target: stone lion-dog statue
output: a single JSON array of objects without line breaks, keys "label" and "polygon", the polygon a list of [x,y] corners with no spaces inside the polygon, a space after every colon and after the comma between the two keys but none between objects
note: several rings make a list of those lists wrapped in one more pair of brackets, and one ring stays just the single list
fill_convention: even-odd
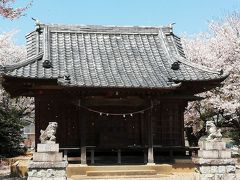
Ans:
[{"label": "stone lion-dog statue", "polygon": [[205,139],[208,141],[218,141],[222,139],[221,129],[218,129],[214,123],[213,121],[207,121],[206,124],[206,129],[208,133],[208,137]]},{"label": "stone lion-dog statue", "polygon": [[56,135],[56,130],[58,126],[57,122],[49,122],[49,124],[45,130],[40,130],[40,135],[41,133],[39,140],[40,138],[40,142],[43,144],[49,144],[56,143],[56,138],[55,133]]}]

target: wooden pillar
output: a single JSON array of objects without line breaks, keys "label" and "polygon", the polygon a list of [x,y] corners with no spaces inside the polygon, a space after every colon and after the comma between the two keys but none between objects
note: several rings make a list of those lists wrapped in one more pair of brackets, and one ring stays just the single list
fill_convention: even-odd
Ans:
[{"label": "wooden pillar", "polygon": [[86,159],[86,146],[85,145],[81,145],[81,165],[86,165],[87,164]]},{"label": "wooden pillar", "polygon": [[188,105],[188,101],[184,101],[186,102],[182,102],[181,104],[180,117],[177,117],[180,119],[180,123],[179,123],[181,126],[181,146],[185,146],[185,142],[184,129],[184,115],[185,109]]},{"label": "wooden pillar", "polygon": [[[81,117],[80,120],[80,135],[81,139],[80,137],[81,141],[80,145],[81,151],[81,165],[87,165],[86,150],[86,124],[85,126],[86,120],[86,113],[80,109],[80,114],[81,112],[80,117]],[[79,104],[79,108],[81,107],[80,104],[80,99],[78,103]]]},{"label": "wooden pillar", "polygon": [[118,158],[118,164],[121,164],[121,149],[119,149],[117,150]]},{"label": "wooden pillar", "polygon": [[90,150],[91,154],[91,164],[94,164],[95,163],[94,158],[94,149],[92,149]]},{"label": "wooden pillar", "polygon": [[63,155],[64,153],[64,158],[63,158],[66,162],[68,160],[67,156],[67,152],[68,153],[66,149],[64,149]]},{"label": "wooden pillar", "polygon": [[[154,164],[154,159],[153,144],[153,140],[152,125],[152,109],[151,109],[148,115],[148,120],[147,118],[148,126],[148,159],[147,157],[148,161],[148,164]],[[151,100],[151,106],[153,105]]]}]

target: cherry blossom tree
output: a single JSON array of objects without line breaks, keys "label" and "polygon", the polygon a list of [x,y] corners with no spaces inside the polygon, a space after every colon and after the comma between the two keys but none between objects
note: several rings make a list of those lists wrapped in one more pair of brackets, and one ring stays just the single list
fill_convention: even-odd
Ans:
[{"label": "cherry blossom tree", "polygon": [[[222,19],[209,22],[209,32],[199,34],[193,37],[187,36],[183,37],[183,44],[187,58],[192,61],[215,69],[222,69],[227,72],[229,72],[229,76],[223,83],[222,87],[218,87],[210,91],[201,94],[205,99],[199,102],[195,102],[190,104],[186,113],[187,125],[195,124],[196,126],[204,128],[204,121],[211,119],[214,120],[217,125],[224,126],[233,126],[239,133],[240,131],[240,61],[240,13],[235,12]],[[240,138],[240,133],[238,138]]]},{"label": "cherry blossom tree", "polygon": [[15,0],[0,0],[0,15],[4,17],[12,20],[18,18],[23,15],[23,14],[30,5],[31,5],[32,1],[28,2],[26,6],[24,7],[17,7],[15,8],[14,6]]},{"label": "cherry blossom tree", "polygon": [[[22,137],[23,129],[28,123],[28,121],[34,120],[34,103],[33,99],[20,97],[16,98],[11,98],[7,92],[2,88],[0,83],[0,140],[0,156],[13,156],[24,153],[24,148],[20,147],[20,143],[25,139]],[[24,46],[20,46],[15,44],[13,40],[13,37],[16,32],[10,32],[6,33],[0,33],[0,82],[2,81],[1,73],[2,67],[5,65],[15,63],[26,59],[26,50]],[[12,20],[16,19],[22,16],[26,9],[31,5],[32,1],[26,1],[29,2],[25,7],[21,8],[15,7],[15,0],[0,0],[0,16]]]},{"label": "cherry blossom tree", "polygon": [[[2,88],[0,83],[0,127],[1,125],[0,132],[0,155],[8,157],[13,156],[24,153],[24,148],[19,146],[24,139],[21,134],[23,133],[23,128],[30,123],[28,121],[33,121],[34,117],[34,103],[33,99],[24,97],[11,98],[7,92]],[[4,33],[0,35],[0,68],[5,65],[19,62],[26,59],[26,50],[24,46],[19,46],[14,43],[13,39],[15,32],[7,32],[9,33]],[[0,71],[0,81],[1,79],[1,69]]]},{"label": "cherry blossom tree", "polygon": [[15,63],[19,61],[24,60],[26,57],[26,50],[24,46],[17,45],[15,44],[13,39],[16,32],[17,31],[11,31],[13,32],[9,32],[0,34],[0,65],[3,65]]},{"label": "cherry blossom tree", "polygon": [[[26,49],[24,46],[18,45],[15,44],[13,39],[14,35],[17,32],[9,32],[0,35],[0,66],[4,66],[4,65],[16,63],[26,59]],[[3,106],[10,108],[10,107],[14,107],[22,111],[26,114],[28,114],[34,110],[33,100],[29,98],[21,98],[23,97],[11,99],[7,93],[5,92],[3,88],[0,88],[0,104]]]}]

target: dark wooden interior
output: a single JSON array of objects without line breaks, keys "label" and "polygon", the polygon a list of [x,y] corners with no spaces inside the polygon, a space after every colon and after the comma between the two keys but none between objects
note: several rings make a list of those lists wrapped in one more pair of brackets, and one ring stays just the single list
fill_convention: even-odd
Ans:
[{"label": "dark wooden interior", "polygon": [[[186,100],[159,100],[154,102],[151,107],[151,100],[145,100],[138,97],[132,97],[123,99],[121,98],[99,98],[91,96],[90,100],[87,98],[81,99],[62,97],[39,96],[35,98],[36,104],[36,137],[39,137],[39,129],[44,129],[50,121],[54,121],[58,122],[59,130],[57,133],[57,140],[60,144],[61,147],[79,147],[81,144],[81,133],[85,133],[87,146],[95,146],[100,149],[109,148],[126,148],[129,146],[148,146],[148,122],[151,118],[152,123],[153,139],[154,145],[161,146],[184,146],[183,125],[183,114],[186,104]],[[111,113],[117,114],[119,115],[110,115]],[[81,127],[84,121],[84,128]]]}]

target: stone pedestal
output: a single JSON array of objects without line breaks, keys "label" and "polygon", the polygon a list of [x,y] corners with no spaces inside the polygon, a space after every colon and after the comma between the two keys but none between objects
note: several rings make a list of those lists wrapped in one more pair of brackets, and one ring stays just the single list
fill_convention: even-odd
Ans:
[{"label": "stone pedestal", "polygon": [[29,165],[28,180],[65,180],[67,179],[66,172],[67,161],[64,161],[62,155],[63,154],[59,152],[59,144],[53,143],[49,143],[51,144],[38,144],[37,146],[37,150],[38,151],[33,154],[33,159],[30,163]]},{"label": "stone pedestal", "polygon": [[198,172],[196,179],[199,180],[236,180],[236,173],[235,175],[236,168],[235,164],[237,163],[237,159],[231,158],[231,151],[227,149],[226,148],[226,143],[221,141],[204,141],[199,144],[200,145],[200,149],[198,152],[198,157],[193,158],[193,162],[198,165]]}]

